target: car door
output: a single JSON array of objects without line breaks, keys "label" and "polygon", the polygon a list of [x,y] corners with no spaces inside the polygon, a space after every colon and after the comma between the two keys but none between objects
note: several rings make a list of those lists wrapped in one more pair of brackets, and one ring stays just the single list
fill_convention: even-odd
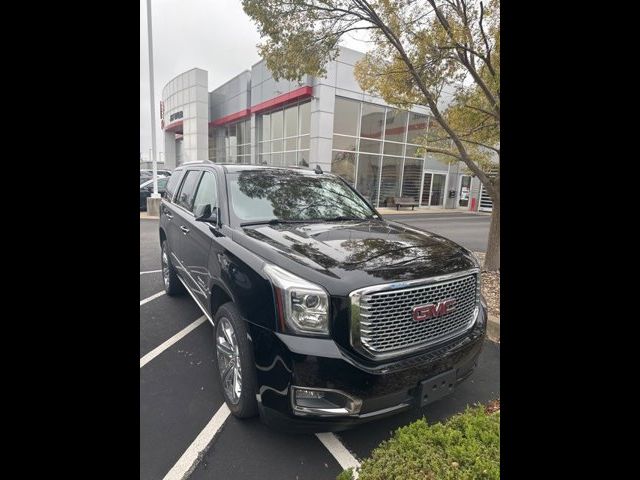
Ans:
[{"label": "car door", "polygon": [[194,221],[185,237],[184,261],[191,283],[193,293],[201,303],[204,308],[207,304],[208,294],[211,276],[208,265],[210,251],[214,235],[210,227],[212,223],[194,220],[197,212],[201,212],[204,205],[210,205],[212,212],[218,205],[218,198],[216,172],[209,170],[205,170],[202,175],[195,195],[192,210]]},{"label": "car door", "polygon": [[172,205],[172,218],[170,219],[171,227],[167,231],[167,235],[169,242],[170,252],[172,263],[189,288],[193,289],[192,282],[189,277],[188,271],[185,265],[184,254],[189,248],[189,234],[194,223],[194,217],[191,211],[195,193],[202,171],[195,169],[186,171],[179,190],[175,196]]},{"label": "car door", "polygon": [[[173,245],[178,243],[181,237],[177,224],[173,220],[175,217],[175,208],[173,204],[174,198],[180,189],[184,171],[178,170],[167,185],[165,194],[163,194],[160,209],[160,225],[167,237],[168,246],[170,251],[173,249]],[[173,261],[174,265],[177,262]]]}]

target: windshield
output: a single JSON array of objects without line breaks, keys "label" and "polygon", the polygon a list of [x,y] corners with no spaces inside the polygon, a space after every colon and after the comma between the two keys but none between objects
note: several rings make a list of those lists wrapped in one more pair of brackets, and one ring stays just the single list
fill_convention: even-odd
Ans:
[{"label": "windshield", "polygon": [[[169,179],[166,177],[158,177],[157,183],[158,185],[158,189],[164,189]],[[142,183],[140,184],[140,188],[144,188],[152,185],[153,183],[153,179],[147,180],[148,179],[143,179]]]},{"label": "windshield", "polygon": [[313,175],[287,170],[274,170],[246,171],[227,175],[231,208],[241,223],[289,221],[360,220],[371,218],[376,214],[367,204],[340,179],[325,175]]}]

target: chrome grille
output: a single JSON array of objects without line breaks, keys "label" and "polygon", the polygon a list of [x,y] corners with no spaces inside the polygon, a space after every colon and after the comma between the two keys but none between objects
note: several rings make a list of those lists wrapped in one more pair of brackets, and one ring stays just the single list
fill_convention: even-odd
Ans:
[{"label": "chrome grille", "polygon": [[[352,314],[351,339],[354,346],[374,356],[388,356],[408,350],[424,347],[463,332],[472,325],[479,296],[478,273],[472,273],[449,280],[407,288],[382,290],[378,287],[352,292]],[[412,308],[439,302],[450,298],[455,298],[455,309],[443,316],[421,321],[414,321]]]}]

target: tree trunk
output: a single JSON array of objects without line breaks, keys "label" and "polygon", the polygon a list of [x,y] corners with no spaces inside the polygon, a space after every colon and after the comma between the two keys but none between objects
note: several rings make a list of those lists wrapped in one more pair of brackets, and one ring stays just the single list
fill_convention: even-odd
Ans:
[{"label": "tree trunk", "polygon": [[483,269],[489,271],[496,271],[500,269],[500,199],[493,199],[493,206],[490,226],[487,251]]}]

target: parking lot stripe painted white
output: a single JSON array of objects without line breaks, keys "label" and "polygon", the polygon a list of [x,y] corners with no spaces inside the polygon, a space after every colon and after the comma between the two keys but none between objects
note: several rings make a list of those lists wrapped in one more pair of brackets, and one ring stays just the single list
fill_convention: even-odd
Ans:
[{"label": "parking lot stripe painted white", "polygon": [[204,452],[226,420],[230,413],[229,409],[224,402],[209,422],[179,459],[169,472],[165,475],[164,480],[181,480],[187,478],[193,471],[201,458],[201,453]]},{"label": "parking lot stripe painted white", "polygon": [[316,433],[317,437],[329,451],[337,461],[343,469],[353,468],[354,478],[358,479],[358,473],[357,469],[360,467],[360,463],[333,433],[327,432],[323,433]]},{"label": "parking lot stripe painted white", "polygon": [[140,301],[140,306],[141,306],[163,295],[165,295],[166,291],[162,291],[155,294]]},{"label": "parking lot stripe painted white", "polygon": [[145,355],[140,359],[140,369],[154,358],[188,334],[207,320],[206,316],[202,316],[179,332]]},{"label": "parking lot stripe painted white", "polygon": [[163,271],[161,270],[151,270],[153,271],[148,271],[140,272],[140,275],[152,273],[159,273]]}]

